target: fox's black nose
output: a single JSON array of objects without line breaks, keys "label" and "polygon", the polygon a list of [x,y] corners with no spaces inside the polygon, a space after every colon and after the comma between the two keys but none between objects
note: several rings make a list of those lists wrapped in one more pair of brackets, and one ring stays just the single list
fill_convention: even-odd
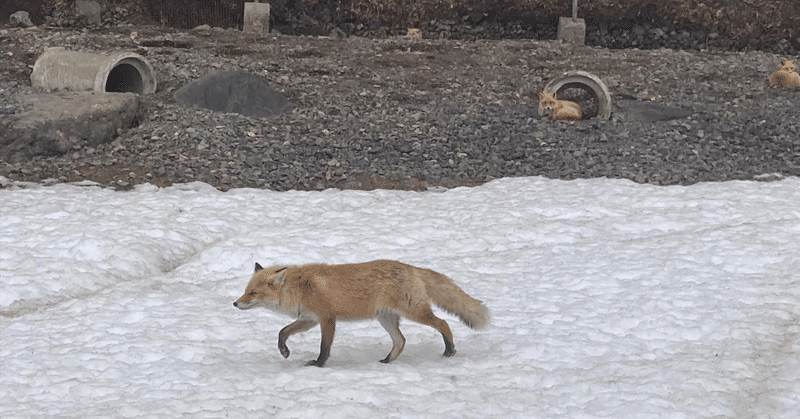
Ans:
[{"label": "fox's black nose", "polygon": [[233,302],[234,307],[237,307],[238,308],[237,302]]}]

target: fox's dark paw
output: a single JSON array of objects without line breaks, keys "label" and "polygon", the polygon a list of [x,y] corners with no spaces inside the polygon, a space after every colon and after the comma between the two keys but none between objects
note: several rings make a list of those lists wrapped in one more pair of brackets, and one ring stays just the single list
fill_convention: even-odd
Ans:
[{"label": "fox's dark paw", "polygon": [[281,354],[284,358],[288,358],[290,354],[290,350],[288,348],[285,343],[281,342],[278,343],[278,348]]},{"label": "fox's dark paw", "polygon": [[324,365],[324,361],[322,362],[318,362],[318,360],[311,360],[306,363],[305,366],[316,366],[322,368]]},{"label": "fox's dark paw", "polygon": [[451,357],[455,355],[456,354],[456,350],[454,349],[446,349],[444,353],[443,352],[443,356],[447,357]]},{"label": "fox's dark paw", "polygon": [[279,348],[281,354],[284,358],[288,358],[290,356],[290,352],[288,348],[284,347],[285,348]]}]

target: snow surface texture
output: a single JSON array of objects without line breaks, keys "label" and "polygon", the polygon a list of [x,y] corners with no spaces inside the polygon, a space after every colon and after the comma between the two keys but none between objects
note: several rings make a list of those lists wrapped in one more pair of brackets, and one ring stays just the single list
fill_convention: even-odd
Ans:
[{"label": "snow surface texture", "polygon": [[[200,182],[161,189],[146,184],[127,192],[68,185],[0,190],[0,275],[1,279],[0,417],[159,418],[277,417],[590,418],[798,418],[800,408],[800,181],[702,183],[691,186],[659,187],[605,179],[569,181],[523,178],[498,180],[477,188],[457,188],[443,193],[391,191],[274,192],[244,188],[222,193]],[[319,352],[319,327],[289,339],[291,358],[283,360],[276,347],[278,330],[292,320],[265,310],[239,311],[231,304],[244,290],[255,263],[357,262],[388,257],[445,273],[491,309],[492,322],[484,331],[474,332],[441,311],[453,329],[458,355],[444,359],[442,339],[434,329],[408,321],[400,322],[408,341],[403,354],[390,365],[378,363],[391,348],[391,339],[376,320],[339,323],[331,357],[324,369],[302,366]]]}]

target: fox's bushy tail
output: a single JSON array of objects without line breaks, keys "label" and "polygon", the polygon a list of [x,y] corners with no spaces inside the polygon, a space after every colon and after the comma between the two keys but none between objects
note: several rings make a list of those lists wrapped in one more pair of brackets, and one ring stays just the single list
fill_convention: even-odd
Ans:
[{"label": "fox's bushy tail", "polygon": [[482,329],[488,324],[489,318],[489,311],[480,301],[470,296],[454,283],[451,279],[444,275],[431,270],[423,269],[422,279],[426,286],[427,293],[435,305],[449,313],[456,316],[466,325],[473,329]]}]

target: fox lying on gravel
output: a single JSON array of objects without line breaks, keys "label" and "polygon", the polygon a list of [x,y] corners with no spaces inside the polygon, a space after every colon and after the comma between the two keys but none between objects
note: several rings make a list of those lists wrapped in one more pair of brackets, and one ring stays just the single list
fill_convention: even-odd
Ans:
[{"label": "fox lying on gravel", "polygon": [[796,88],[800,87],[800,75],[797,71],[796,60],[781,60],[781,67],[778,69],[769,76],[769,80],[772,85],[779,88]]},{"label": "fox lying on gravel", "polygon": [[408,31],[406,36],[407,38],[416,39],[422,39],[422,33],[420,29],[416,28],[408,28]]},{"label": "fox lying on gravel", "polygon": [[582,114],[580,106],[576,103],[564,100],[558,100],[556,97],[556,92],[541,92],[540,96],[539,113],[543,115],[549,113],[551,121],[563,120],[570,121],[580,120]]},{"label": "fox lying on gravel", "polygon": [[352,320],[376,318],[389,334],[393,342],[392,350],[381,362],[388,363],[396,359],[404,349],[405,339],[399,328],[399,320],[401,316],[432,327],[442,334],[445,346],[444,356],[453,356],[456,352],[451,331],[447,322],[437,317],[431,309],[431,302],[448,312],[459,317],[462,322],[473,329],[482,329],[488,321],[488,310],[481,302],[469,296],[446,276],[431,270],[420,268],[390,260],[377,260],[364,263],[339,265],[313,264],[298,266],[275,266],[265,269],[258,264],[245,292],[233,305],[242,310],[261,307],[296,316],[297,320],[282,329],[278,337],[278,349],[285,359],[291,354],[285,342],[291,335],[306,331],[320,323],[322,336],[319,357],[305,364],[323,367],[330,354],[337,319]]}]

